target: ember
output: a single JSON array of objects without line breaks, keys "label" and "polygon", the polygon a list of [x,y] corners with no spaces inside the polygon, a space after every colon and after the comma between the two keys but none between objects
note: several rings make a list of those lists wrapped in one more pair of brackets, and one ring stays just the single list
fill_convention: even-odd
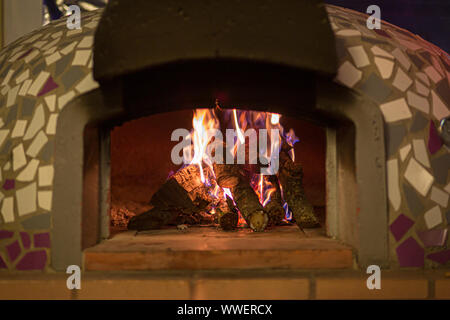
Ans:
[{"label": "ember", "polygon": [[275,226],[285,223],[293,217],[300,228],[318,226],[318,221],[314,214],[312,206],[305,197],[302,180],[303,176],[301,165],[294,163],[294,144],[299,141],[292,129],[286,132],[280,123],[281,114],[238,110],[223,110],[217,105],[215,109],[195,109],[192,123],[193,127],[188,136],[184,137],[184,142],[189,141],[182,149],[184,165],[176,172],[170,175],[168,179],[151,198],[152,209],[139,215],[132,216],[128,224],[128,229],[144,230],[157,229],[169,224],[217,224],[224,230],[231,230],[240,227],[249,227],[254,231],[264,231],[267,226]]}]

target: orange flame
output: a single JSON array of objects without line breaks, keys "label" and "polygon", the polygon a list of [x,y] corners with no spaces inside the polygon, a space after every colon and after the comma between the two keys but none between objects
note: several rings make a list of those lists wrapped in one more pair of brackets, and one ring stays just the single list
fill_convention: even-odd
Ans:
[{"label": "orange flame", "polygon": [[[199,167],[201,182],[211,189],[209,192],[214,199],[221,200],[221,196],[225,201],[227,196],[234,201],[230,188],[220,188],[215,181],[215,173],[213,167],[213,160],[208,151],[208,147],[212,141],[211,130],[220,128],[220,123],[215,114],[213,109],[196,109],[192,120],[193,128],[190,134],[192,142],[190,150],[194,154],[190,163]],[[291,145],[298,141],[292,128],[286,135],[280,121],[281,115],[276,113],[272,113],[237,110],[233,108],[231,116],[231,111],[226,111],[228,115],[233,117],[233,126],[236,131],[237,139],[234,146],[235,155],[240,144],[245,144],[245,137],[244,132],[247,128],[260,129],[278,129],[280,134],[284,136],[287,142]],[[260,174],[254,174],[251,184],[263,208],[270,202],[272,194],[276,191],[276,187],[269,180],[267,176]],[[266,149],[264,156],[269,159],[279,147],[279,140],[274,141],[270,141],[270,148]],[[239,212],[239,226],[245,226],[246,222]],[[209,212],[212,214],[216,213],[213,207]],[[293,150],[290,158],[294,159]]]}]

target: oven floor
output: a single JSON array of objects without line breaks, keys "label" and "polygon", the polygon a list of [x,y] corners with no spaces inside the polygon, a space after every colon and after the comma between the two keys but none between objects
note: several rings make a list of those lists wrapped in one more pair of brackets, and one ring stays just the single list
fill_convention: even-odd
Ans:
[{"label": "oven floor", "polygon": [[295,226],[282,226],[260,233],[251,232],[248,228],[230,232],[226,232],[210,227],[192,227],[182,231],[174,228],[141,232],[128,231],[117,234],[95,246],[84,250],[84,261],[86,270],[160,270],[169,269],[173,270],[224,269],[265,269],[269,268],[286,269],[351,268],[353,264],[352,248],[325,236],[322,229],[306,229],[304,234]]}]

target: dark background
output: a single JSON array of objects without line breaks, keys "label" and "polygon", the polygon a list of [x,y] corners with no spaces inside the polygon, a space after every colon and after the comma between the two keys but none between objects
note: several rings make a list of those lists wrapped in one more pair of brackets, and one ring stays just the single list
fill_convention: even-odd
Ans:
[{"label": "dark background", "polygon": [[448,53],[450,52],[450,0],[385,0],[381,1],[373,0],[326,0],[323,2],[366,13],[368,5],[378,5],[381,10],[381,19],[417,34],[426,40],[440,47]]},{"label": "dark background", "polygon": [[[410,31],[418,35],[443,49],[450,54],[450,0],[324,0],[325,3],[333,4],[366,13],[367,7],[372,4],[380,6],[381,11],[381,19]],[[79,4],[83,11],[83,3],[89,3],[98,8],[104,7],[107,0],[63,0],[67,5],[74,4]],[[52,19],[58,19],[62,14],[59,10],[55,0],[43,0],[48,7]],[[129,1],[131,6],[134,1]],[[62,2],[62,0],[57,1]]]}]

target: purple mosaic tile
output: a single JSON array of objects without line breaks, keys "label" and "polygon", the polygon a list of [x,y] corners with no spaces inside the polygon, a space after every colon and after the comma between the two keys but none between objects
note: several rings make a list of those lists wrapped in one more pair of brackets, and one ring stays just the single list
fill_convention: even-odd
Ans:
[{"label": "purple mosaic tile", "polygon": [[0,230],[0,240],[7,239],[11,238],[14,234],[14,232],[5,230]]},{"label": "purple mosaic tile", "polygon": [[29,249],[31,245],[31,240],[29,234],[26,232],[20,232],[20,236],[21,238],[22,244],[25,249]]},{"label": "purple mosaic tile", "polygon": [[10,244],[11,245],[6,246],[6,250],[8,254],[10,261],[15,261],[20,254],[21,250],[20,246],[18,241],[16,241]]},{"label": "purple mosaic tile", "polygon": [[398,246],[396,250],[400,266],[401,267],[424,267],[424,249],[418,244],[416,240],[410,237]]},{"label": "purple mosaic tile", "polygon": [[450,249],[442,251],[439,252],[433,253],[427,255],[427,258],[433,261],[437,262],[441,264],[446,264],[449,260],[450,262]]},{"label": "purple mosaic tile", "polygon": [[441,246],[445,244],[447,238],[448,230],[449,229],[432,229],[434,230],[429,230],[417,233],[420,239],[426,247]]},{"label": "purple mosaic tile", "polygon": [[41,270],[45,268],[46,263],[47,259],[47,255],[45,251],[43,250],[39,250],[41,251],[32,251],[27,253],[18,263],[16,267],[17,270]]},{"label": "purple mosaic tile", "polygon": [[439,151],[442,146],[442,141],[438,133],[433,121],[431,119],[430,123],[429,134],[428,143],[428,147],[430,154],[434,154]]},{"label": "purple mosaic tile", "polygon": [[374,29],[374,30],[377,34],[382,36],[384,37],[391,38],[391,37],[388,33],[383,30],[379,29]]},{"label": "purple mosaic tile", "polygon": [[398,241],[407,233],[407,231],[414,225],[414,221],[409,218],[403,214],[400,214],[397,218],[390,226],[390,230],[397,242]]},{"label": "purple mosaic tile", "polygon": [[32,48],[28,50],[23,54],[19,57],[18,58],[19,61],[21,59],[24,58],[30,54],[33,49],[34,48]]},{"label": "purple mosaic tile", "polygon": [[6,269],[7,267],[7,266],[1,255],[0,256],[0,269]]},{"label": "purple mosaic tile", "polygon": [[39,97],[46,94],[47,93],[57,88],[58,88],[58,84],[56,84],[51,76],[47,79],[47,80],[45,84],[41,90],[38,94],[38,98]]},{"label": "purple mosaic tile", "polygon": [[49,233],[42,233],[38,234],[35,234],[34,237],[34,246],[37,248],[50,248],[50,237]]},{"label": "purple mosaic tile", "polygon": [[15,187],[15,180],[11,179],[6,179],[3,186],[3,189],[6,190],[14,189]]}]

